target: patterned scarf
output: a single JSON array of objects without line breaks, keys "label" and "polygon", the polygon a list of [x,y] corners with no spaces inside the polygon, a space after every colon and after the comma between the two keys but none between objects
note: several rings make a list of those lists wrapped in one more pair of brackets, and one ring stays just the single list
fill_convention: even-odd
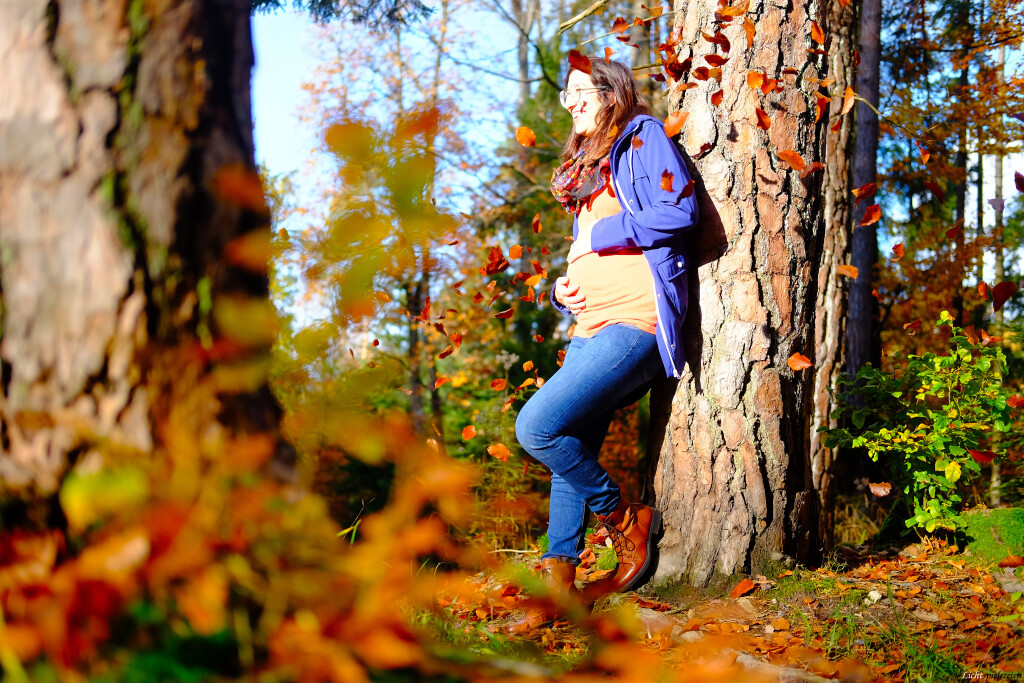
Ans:
[{"label": "patterned scarf", "polygon": [[583,163],[588,147],[584,146],[575,155],[560,166],[553,173],[550,186],[554,198],[561,203],[568,213],[579,214],[583,207],[589,204],[587,200],[594,196],[610,182],[610,156],[606,155],[596,164],[588,166]]}]

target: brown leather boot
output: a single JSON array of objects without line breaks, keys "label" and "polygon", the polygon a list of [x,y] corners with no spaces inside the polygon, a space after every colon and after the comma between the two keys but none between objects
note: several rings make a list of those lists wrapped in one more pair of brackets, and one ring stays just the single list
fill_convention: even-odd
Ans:
[{"label": "brown leather boot", "polygon": [[506,635],[522,635],[554,621],[560,616],[554,605],[562,605],[568,606],[580,601],[580,592],[575,583],[576,566],[570,562],[558,560],[557,558],[547,558],[542,561],[541,576],[549,591],[549,596],[555,604],[547,603],[541,606],[528,607],[525,616],[504,626],[503,630]]},{"label": "brown leather boot", "polygon": [[588,585],[584,593],[588,602],[606,594],[627,591],[638,585],[649,566],[652,555],[656,534],[660,531],[662,518],[661,512],[643,504],[629,504],[621,500],[618,507],[606,516],[597,515],[599,525],[608,529],[618,561],[618,565],[613,575]]}]

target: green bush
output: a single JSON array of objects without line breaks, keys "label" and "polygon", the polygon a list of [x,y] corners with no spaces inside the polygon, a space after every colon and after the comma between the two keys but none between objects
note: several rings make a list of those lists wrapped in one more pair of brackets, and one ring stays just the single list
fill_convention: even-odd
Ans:
[{"label": "green bush", "polygon": [[991,450],[997,442],[997,434],[1008,430],[1011,423],[1007,401],[1011,394],[1003,385],[1006,360],[1002,347],[967,337],[962,329],[954,326],[951,314],[943,311],[937,325],[952,328],[948,355],[927,354],[893,358],[896,372],[889,373],[869,365],[860,369],[855,380],[843,378],[834,418],[847,414],[847,427],[821,430],[827,432],[826,446],[865,448],[872,460],[887,459],[893,488],[909,512],[906,527],[919,527],[930,533],[937,528],[955,529],[957,525],[955,514],[961,499],[957,486],[966,485],[980,473],[980,464],[990,462],[995,455]]}]

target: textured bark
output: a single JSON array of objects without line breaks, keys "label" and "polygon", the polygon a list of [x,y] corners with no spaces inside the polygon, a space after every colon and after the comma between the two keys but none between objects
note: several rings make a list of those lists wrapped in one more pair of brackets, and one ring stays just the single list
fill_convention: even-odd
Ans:
[{"label": "textured bark", "polygon": [[[838,266],[848,262],[850,238],[850,186],[853,125],[850,116],[842,117],[837,130],[831,130],[840,110],[834,106],[826,142],[822,189],[824,202],[825,230],[819,269],[814,331],[814,380],[813,411],[810,428],[810,455],[813,485],[820,504],[820,537],[826,548],[831,545],[834,522],[834,493],[832,485],[835,452],[823,445],[823,435],[818,433],[819,427],[837,427],[837,420],[830,417],[835,405],[828,390],[834,389],[844,366],[844,337],[847,314],[848,277],[838,274]],[[844,92],[847,86],[854,86],[853,53],[857,40],[852,2],[847,6],[838,0],[829,0],[825,5],[825,21],[821,24],[827,35],[826,48],[829,54],[829,76],[835,78],[834,93]],[[870,269],[857,277],[870,283]]]},{"label": "textured bark", "polygon": [[[708,193],[701,199],[702,220],[686,330],[688,365],[666,412],[666,393],[658,392],[652,403],[652,419],[668,420],[661,443],[653,439],[651,491],[667,522],[656,577],[681,578],[696,585],[706,584],[715,574],[768,571],[771,564],[788,557],[810,562],[819,551],[818,500],[812,484],[809,430],[813,414],[814,372],[789,370],[786,359],[798,352],[813,358],[819,264],[827,231],[826,194],[841,198],[838,175],[816,171],[803,178],[776,154],[793,149],[808,163],[832,163],[827,153],[828,119],[815,124],[815,87],[806,80],[831,75],[838,45],[830,57],[810,54],[812,21],[828,26],[827,6],[811,1],[782,6],[754,1],[748,12],[758,31],[749,49],[740,19],[723,30],[733,47],[722,72],[723,104],[713,107],[710,96],[720,87],[713,79],[686,91],[673,90],[670,107],[690,113],[682,135]],[[693,56],[696,68],[713,48],[698,32],[714,33],[715,2],[677,2],[680,60]],[[749,70],[763,70],[786,85],[781,92],[764,95],[745,84]],[[773,122],[766,132],[757,127],[756,106],[768,112]],[[782,75],[787,66],[799,70],[797,75]]]},{"label": "textured bark", "polygon": [[[265,221],[265,217],[216,200],[209,189],[216,173],[230,163],[254,169],[249,87],[252,56],[247,0],[172,2],[153,0],[11,0],[0,4],[0,93],[0,239],[3,310],[0,480],[8,492],[53,492],[69,465],[105,445],[143,454],[160,445],[154,428],[167,413],[160,396],[165,385],[181,379],[181,367],[170,365],[168,349],[195,344],[199,330],[218,331],[196,290],[207,285],[214,302],[227,295],[266,297],[266,277],[223,264],[227,242]],[[277,410],[264,386],[222,399],[219,420],[239,428],[275,429]],[[191,371],[205,371],[198,359]]]},{"label": "textured bark", "polygon": [[[863,218],[866,208],[873,202],[865,201],[854,208],[852,218],[851,263],[859,269],[859,276],[850,286],[846,334],[846,371],[853,377],[865,363],[872,362],[877,366],[881,357],[880,333],[878,321],[878,301],[871,295],[874,272],[878,260],[877,225],[856,227]],[[860,62],[857,72],[856,92],[875,107],[879,104],[881,0],[861,0],[859,47]],[[873,109],[859,101],[854,108],[856,127],[852,185],[855,188],[877,181],[878,118]]]}]

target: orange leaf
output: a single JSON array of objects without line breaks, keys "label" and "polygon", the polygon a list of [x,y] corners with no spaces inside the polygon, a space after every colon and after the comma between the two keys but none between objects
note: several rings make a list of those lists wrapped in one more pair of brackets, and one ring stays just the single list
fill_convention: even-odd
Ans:
[{"label": "orange leaf", "polygon": [[624,18],[620,16],[615,19],[612,26],[612,31],[616,33],[622,34],[629,30],[630,26],[629,22]]},{"label": "orange leaf", "polygon": [[502,319],[507,319],[511,318],[514,313],[514,306],[507,309],[498,313],[492,317]]},{"label": "orange leaf", "polygon": [[982,281],[977,285],[977,290],[980,296],[985,299],[989,299],[989,287],[986,282]]},{"label": "orange leaf", "polygon": [[240,162],[223,166],[217,170],[212,181],[212,190],[223,200],[249,210],[263,212],[267,210],[262,184],[258,174]]},{"label": "orange leaf", "polygon": [[876,193],[877,187],[876,183],[868,183],[852,191],[857,200],[855,206],[862,201],[871,197]]},{"label": "orange leaf", "polygon": [[745,579],[738,583],[730,593],[729,597],[735,599],[752,591],[756,587],[753,581],[749,579]]},{"label": "orange leaf", "polygon": [[638,137],[633,137],[632,142],[631,140],[631,145],[633,149],[638,149],[644,145],[643,140]]},{"label": "orange leaf", "polygon": [[866,208],[864,216],[858,225],[861,226],[868,226],[878,222],[881,217],[881,209],[879,204],[873,204]]},{"label": "orange leaf", "polygon": [[516,139],[523,147],[534,147],[536,142],[536,135],[531,129],[525,126],[519,126],[516,131]]},{"label": "orange leaf", "polygon": [[992,462],[997,454],[989,450],[976,450],[968,449],[969,454],[980,464],[986,464]]},{"label": "orange leaf", "polygon": [[438,355],[438,359],[443,359],[451,355],[455,350],[453,345],[449,345]]},{"label": "orange leaf", "polygon": [[741,5],[730,7],[721,7],[716,10],[716,14],[726,17],[734,17],[739,16],[747,12],[749,5],[746,1],[740,4]]},{"label": "orange leaf", "polygon": [[669,192],[673,192],[673,182],[674,174],[665,169],[662,174],[660,187],[661,185],[661,189]]},{"label": "orange leaf", "polygon": [[722,90],[719,90],[711,95],[711,103],[713,106],[717,106],[721,104],[723,100],[724,95]]},{"label": "orange leaf", "polygon": [[468,440],[472,439],[476,437],[477,433],[476,427],[473,425],[468,425],[462,429],[462,436],[463,440]]},{"label": "orange leaf", "polygon": [[779,618],[771,622],[771,626],[777,631],[786,631],[790,629],[790,623],[787,619],[783,618]]},{"label": "orange leaf", "polygon": [[606,47],[604,49],[605,55],[605,59],[606,63],[610,63],[610,57],[614,54],[614,50],[612,48]]},{"label": "orange leaf", "polygon": [[763,110],[759,108],[755,108],[755,111],[757,119],[757,126],[764,130],[768,130],[771,124],[771,120],[767,113]]},{"label": "orange leaf", "polygon": [[573,49],[568,54],[568,62],[571,70],[577,70],[589,75],[591,72],[591,64],[590,59],[585,56],[577,50]]},{"label": "orange leaf", "polygon": [[521,245],[516,244],[509,248],[508,257],[510,259],[518,259],[522,256],[523,250]]},{"label": "orange leaf", "polygon": [[815,123],[817,123],[822,117],[824,113],[830,102],[830,98],[819,96],[816,103],[816,116]]},{"label": "orange leaf", "polygon": [[435,382],[434,388],[435,390],[444,384],[450,382],[450,378],[446,377],[447,376],[443,376],[438,378]]},{"label": "orange leaf", "polygon": [[675,111],[675,112],[670,113],[665,122],[664,127],[665,133],[667,137],[671,138],[677,135],[682,129],[688,117],[688,112]]},{"label": "orange leaf", "polygon": [[762,84],[761,89],[763,94],[768,94],[776,89],[776,85],[779,84],[777,80],[765,76],[765,80]]},{"label": "orange leaf", "polygon": [[756,32],[755,26],[752,20],[748,17],[744,17],[743,26],[746,34],[748,45],[752,47],[754,39]]},{"label": "orange leaf", "polygon": [[784,150],[776,154],[780,159],[792,166],[795,170],[800,171],[804,169],[806,165],[801,155],[797,152],[793,150]]},{"label": "orange leaf", "polygon": [[507,381],[504,379],[496,379],[491,381],[490,385],[492,389],[497,391],[501,391],[505,389],[507,385]]},{"label": "orange leaf", "polygon": [[541,225],[539,213],[532,218],[531,227],[534,233],[538,233],[539,234],[542,230],[542,225]]},{"label": "orange leaf", "polygon": [[924,147],[919,143],[915,141],[915,144],[919,150],[920,156],[923,163],[927,164],[930,158],[930,152]]},{"label": "orange leaf", "polygon": [[763,73],[755,71],[749,71],[747,75],[747,82],[748,86],[754,89],[760,89],[764,82],[765,76]]},{"label": "orange leaf", "polygon": [[848,276],[854,279],[858,278],[859,272],[858,267],[846,264],[838,266],[837,271],[839,274]]},{"label": "orange leaf", "polygon": [[1012,281],[1005,281],[995,285],[992,291],[993,303],[993,310],[998,311],[1005,303],[1018,289],[1018,285]]},{"label": "orange leaf", "polygon": [[1016,555],[1009,555],[999,562],[998,566],[1002,568],[1014,568],[1024,566],[1024,558]]},{"label": "orange leaf", "polygon": [[852,108],[855,101],[855,94],[851,87],[847,86],[845,90],[843,102],[843,107],[841,111],[841,116],[845,116]]},{"label": "orange leaf", "polygon": [[500,443],[489,446],[487,449],[488,454],[504,462],[507,462],[511,454],[510,450],[503,444]]},{"label": "orange leaf", "polygon": [[869,483],[869,488],[874,496],[883,497],[887,495],[891,492],[891,483],[886,482],[880,483]]},{"label": "orange leaf", "polygon": [[787,364],[792,371],[796,372],[813,366],[810,360],[805,356],[799,353],[795,353],[787,360]]},{"label": "orange leaf", "polygon": [[822,30],[816,21],[812,21],[811,35],[813,41],[820,44],[824,44],[825,38]]},{"label": "orange leaf", "polygon": [[902,242],[892,247],[892,251],[895,257],[891,260],[895,261],[899,261],[905,254],[905,248]]},{"label": "orange leaf", "polygon": [[524,372],[528,372],[533,369],[534,365],[533,360],[529,360],[524,363],[522,367]]}]

